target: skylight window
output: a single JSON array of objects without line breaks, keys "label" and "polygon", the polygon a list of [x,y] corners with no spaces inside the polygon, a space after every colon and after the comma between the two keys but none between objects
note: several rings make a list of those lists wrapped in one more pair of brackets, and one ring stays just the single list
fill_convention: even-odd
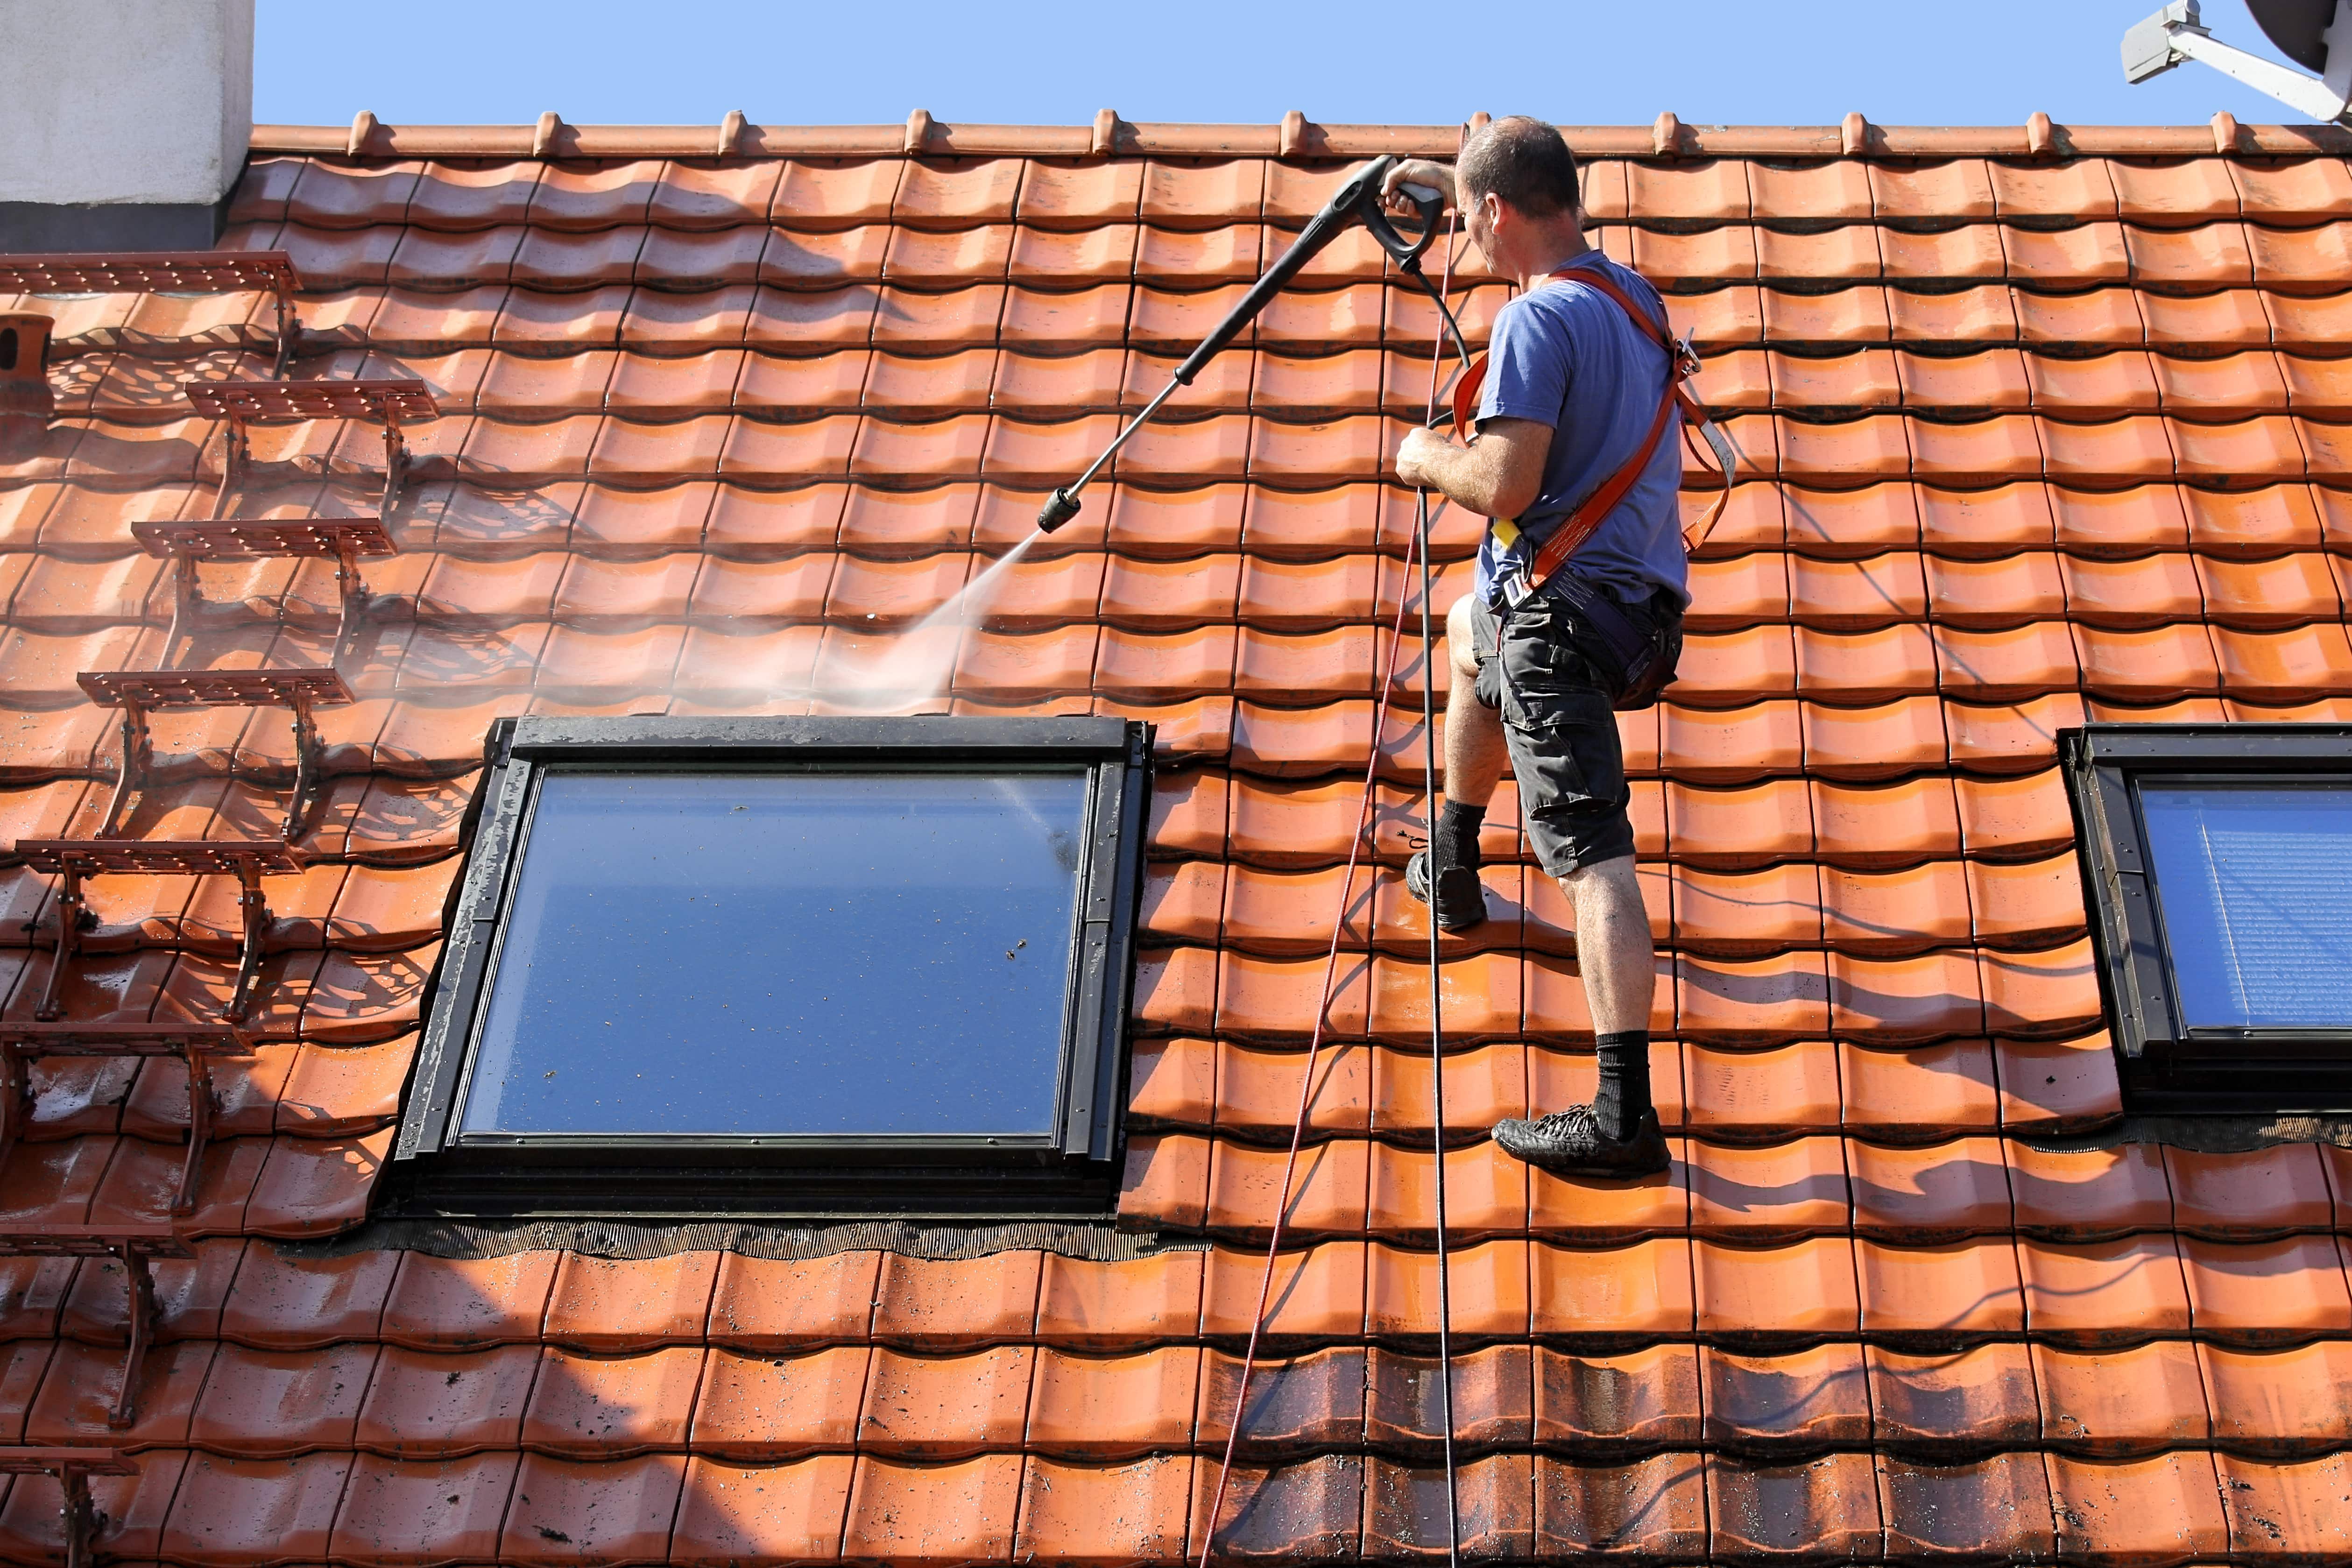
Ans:
[{"label": "skylight window", "polygon": [[641,1209],[788,1213],[1069,1210],[1107,1198],[1147,755],[1140,734],[1118,721],[522,721],[514,722],[489,783],[400,1148],[414,1207],[435,1213]]},{"label": "skylight window", "polygon": [[2067,734],[2064,753],[2082,836],[2094,922],[2128,1096],[2143,1110],[2339,1110],[2352,1105],[2352,728],[2334,725],[2093,726]]},{"label": "skylight window", "polygon": [[2178,784],[2149,777],[2138,787],[2139,801],[2181,1021],[2189,1028],[2321,1028],[2352,1025],[2352,790],[2333,784]]}]

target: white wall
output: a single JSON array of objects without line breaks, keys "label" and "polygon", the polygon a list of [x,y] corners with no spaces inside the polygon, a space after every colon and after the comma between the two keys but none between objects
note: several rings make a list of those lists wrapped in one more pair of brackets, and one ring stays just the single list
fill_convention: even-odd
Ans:
[{"label": "white wall", "polygon": [[8,85],[0,93],[0,202],[207,204],[220,199],[239,174],[250,136],[254,0],[0,0],[0,68]]}]

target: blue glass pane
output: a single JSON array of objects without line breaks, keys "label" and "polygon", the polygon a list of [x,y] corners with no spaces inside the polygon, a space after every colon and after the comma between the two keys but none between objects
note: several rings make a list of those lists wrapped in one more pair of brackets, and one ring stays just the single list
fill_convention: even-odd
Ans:
[{"label": "blue glass pane", "polygon": [[2352,791],[2325,786],[2141,786],[2140,800],[2164,927],[2184,1022],[2189,1027],[2352,1026]]},{"label": "blue glass pane", "polygon": [[465,1131],[805,1134],[1037,1133],[1052,1131],[1073,944],[1087,778],[1076,771],[1021,773],[620,773],[553,771],[541,779],[462,1118]]}]

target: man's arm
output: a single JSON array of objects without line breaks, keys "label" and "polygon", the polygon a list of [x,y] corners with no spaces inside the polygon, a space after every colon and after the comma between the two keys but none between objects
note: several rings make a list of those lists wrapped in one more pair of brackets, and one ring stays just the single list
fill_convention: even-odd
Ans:
[{"label": "man's arm", "polygon": [[1406,433],[1397,454],[1397,471],[1404,482],[1433,488],[1470,511],[1490,518],[1517,518],[1535,503],[1540,492],[1553,426],[1537,420],[1500,417],[1483,421],[1475,443],[1463,447],[1438,431],[1417,427]]}]

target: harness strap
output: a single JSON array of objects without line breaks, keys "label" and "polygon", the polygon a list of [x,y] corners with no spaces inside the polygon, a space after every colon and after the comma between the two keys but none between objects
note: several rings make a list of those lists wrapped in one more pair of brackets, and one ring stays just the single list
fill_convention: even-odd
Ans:
[{"label": "harness strap", "polygon": [[[1538,550],[1526,573],[1527,592],[1545,585],[1622,500],[1647,469],[1671,415],[1679,406],[1696,427],[1725,481],[1722,489],[1703,514],[1683,531],[1685,550],[1696,550],[1704,541],[1727,501],[1737,454],[1685,384],[1698,366],[1691,350],[1604,274],[1592,269],[1562,268],[1550,275],[1593,287],[1616,303],[1637,328],[1666,353],[1669,371],[1657,411],[1638,449],[1562,521]],[[1482,354],[1456,384],[1453,399],[1456,439],[1466,439],[1489,363]],[[1494,528],[1507,548],[1516,543],[1520,532],[1514,520],[1495,520]]]}]

